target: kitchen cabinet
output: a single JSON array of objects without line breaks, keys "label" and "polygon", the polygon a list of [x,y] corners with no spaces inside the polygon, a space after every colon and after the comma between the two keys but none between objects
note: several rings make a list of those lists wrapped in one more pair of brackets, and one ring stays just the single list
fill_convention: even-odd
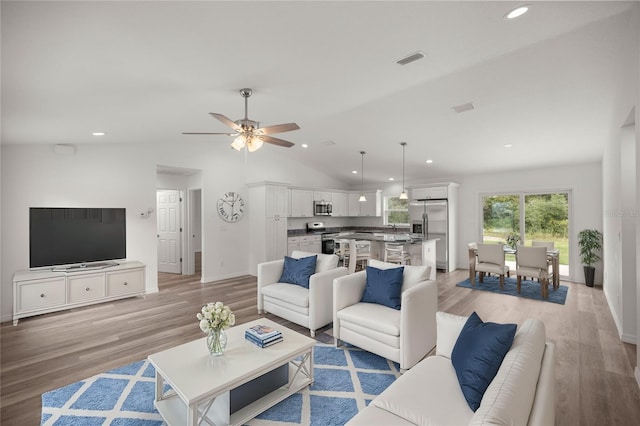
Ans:
[{"label": "kitchen cabinet", "polygon": [[348,196],[348,216],[354,217],[355,216],[359,216],[360,214],[360,205],[359,198],[360,194],[358,193],[349,193]]},{"label": "kitchen cabinet", "polygon": [[270,217],[265,220],[265,261],[283,259],[287,252],[287,219],[279,217]]},{"label": "kitchen cabinet", "polygon": [[337,217],[345,217],[349,216],[349,193],[335,192],[330,195],[332,195],[332,216]]},{"label": "kitchen cabinet", "polygon": [[265,217],[288,217],[288,192],[286,186],[272,185],[265,185]]},{"label": "kitchen cabinet", "polygon": [[332,201],[332,194],[331,192],[323,191],[313,191],[313,201],[333,202]]},{"label": "kitchen cabinet", "polygon": [[435,186],[431,187],[427,187],[411,188],[411,200],[422,199],[429,199],[448,198],[448,190],[447,186]]},{"label": "kitchen cabinet", "polygon": [[287,246],[288,256],[291,256],[294,250],[312,253],[321,253],[322,249],[321,236],[319,235],[306,235],[304,236],[288,237]]},{"label": "kitchen cabinet", "polygon": [[321,253],[322,249],[321,236],[319,235],[313,235],[311,236],[301,236],[300,238],[299,247],[300,251],[308,252],[313,253]]},{"label": "kitchen cabinet", "polygon": [[313,217],[313,211],[314,191],[305,189],[290,188],[290,210],[289,217]]},{"label": "kitchen cabinet", "polygon": [[287,185],[278,183],[266,182],[249,184],[249,194],[248,207],[250,228],[249,243],[249,265],[251,274],[257,275],[257,265],[264,262],[283,258],[287,253],[287,236],[288,199],[289,191]]}]

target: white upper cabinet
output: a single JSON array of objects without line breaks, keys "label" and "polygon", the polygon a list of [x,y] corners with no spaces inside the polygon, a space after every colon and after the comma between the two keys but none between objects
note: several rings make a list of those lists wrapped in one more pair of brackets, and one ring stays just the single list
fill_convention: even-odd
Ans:
[{"label": "white upper cabinet", "polygon": [[285,186],[275,185],[265,185],[265,217],[288,217],[288,190]]},{"label": "white upper cabinet", "polygon": [[290,205],[291,207],[289,217],[310,217],[314,216],[313,211],[314,191],[305,189],[290,188]]},{"label": "white upper cabinet", "polygon": [[313,191],[313,201],[333,202],[332,201],[332,194],[331,192],[323,191]]},{"label": "white upper cabinet", "polygon": [[347,193],[335,192],[331,194],[332,198],[332,216],[337,217],[345,217],[350,216],[349,211],[349,194]]},{"label": "white upper cabinet", "polygon": [[411,199],[415,200],[417,199],[421,199],[448,198],[448,190],[447,186],[435,186],[433,187],[429,187],[415,188],[411,189]]}]

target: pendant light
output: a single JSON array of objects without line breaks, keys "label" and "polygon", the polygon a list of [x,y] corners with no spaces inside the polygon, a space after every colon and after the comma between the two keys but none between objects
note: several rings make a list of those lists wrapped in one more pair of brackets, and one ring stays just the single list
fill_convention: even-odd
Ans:
[{"label": "pendant light", "polygon": [[367,202],[366,198],[364,194],[364,182],[363,184],[364,176],[364,155],[367,153],[364,151],[360,151],[360,153],[362,157],[361,179],[361,193],[358,201],[361,202]]},{"label": "pendant light", "polygon": [[401,200],[407,200],[408,198],[405,187],[405,148],[407,144],[406,142],[400,142],[401,147],[402,145],[403,153],[403,161],[402,182],[402,191],[398,198]]}]

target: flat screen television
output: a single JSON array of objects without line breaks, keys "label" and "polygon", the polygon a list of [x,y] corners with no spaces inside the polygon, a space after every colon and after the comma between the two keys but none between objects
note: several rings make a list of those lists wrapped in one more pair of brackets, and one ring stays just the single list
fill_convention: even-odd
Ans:
[{"label": "flat screen television", "polygon": [[39,208],[31,207],[30,212],[30,268],[77,264],[84,265],[91,262],[109,261],[122,259],[126,259],[126,208]]}]

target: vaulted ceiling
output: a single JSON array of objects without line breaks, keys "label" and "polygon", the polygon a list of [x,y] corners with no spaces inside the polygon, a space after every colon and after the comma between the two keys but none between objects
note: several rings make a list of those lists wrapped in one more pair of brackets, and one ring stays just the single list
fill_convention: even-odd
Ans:
[{"label": "vaulted ceiling", "polygon": [[[279,150],[284,161],[300,161],[350,183],[354,178],[350,171],[361,169],[360,150],[366,151],[366,182],[386,182],[389,177],[401,178],[402,149],[399,143],[406,140],[406,171],[407,181],[481,172],[498,166],[503,170],[598,161],[610,132],[625,118],[611,116],[611,104],[625,53],[622,46],[633,2],[530,2],[529,13],[509,21],[503,16],[519,2],[343,1],[270,1],[46,2],[1,1],[2,68],[2,144],[53,143],[80,144],[91,143],[174,143],[187,146],[194,141],[207,140],[223,149],[229,149],[230,136],[185,136],[181,132],[225,132],[229,129],[207,113],[216,111],[234,120],[244,117],[244,104],[238,89],[252,87],[253,95],[249,100],[249,117],[265,125],[296,122],[302,129],[273,135],[296,143],[291,149],[266,144],[262,150]],[[419,50],[426,58],[401,67],[395,61]],[[476,109],[457,114],[453,107],[471,102]],[[94,131],[106,132],[104,137],[91,136]]]}]

